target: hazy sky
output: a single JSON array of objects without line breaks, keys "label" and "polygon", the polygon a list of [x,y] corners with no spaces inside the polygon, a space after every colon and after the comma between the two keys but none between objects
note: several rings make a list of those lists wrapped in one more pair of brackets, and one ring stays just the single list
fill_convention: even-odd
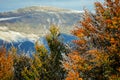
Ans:
[{"label": "hazy sky", "polygon": [[62,8],[70,9],[79,10],[83,10],[83,6],[84,7],[90,10],[94,10],[94,3],[95,1],[99,1],[103,2],[103,0],[0,0],[0,12],[14,10],[20,8],[31,6],[50,6]]}]

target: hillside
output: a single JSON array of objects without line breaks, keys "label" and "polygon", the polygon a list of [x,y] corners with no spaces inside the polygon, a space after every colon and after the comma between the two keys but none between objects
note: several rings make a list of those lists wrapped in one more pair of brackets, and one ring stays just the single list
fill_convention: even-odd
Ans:
[{"label": "hillside", "polygon": [[75,36],[69,35],[69,31],[73,28],[73,24],[74,26],[80,19],[83,12],[71,10],[64,9],[52,7],[47,7],[34,6],[30,7],[22,8],[20,9],[8,12],[4,12],[0,13],[0,46],[4,44],[8,50],[11,46],[14,46],[20,50],[24,51],[26,52],[30,50],[34,51],[34,43],[38,40],[39,40],[45,45],[47,45],[47,43],[45,43],[44,36],[49,32],[48,28],[49,30],[50,25],[54,24],[60,27],[60,32],[62,32],[62,33],[61,37],[64,38],[64,42],[66,43],[76,38],[73,37]]},{"label": "hillside", "polygon": [[48,29],[50,25],[54,24],[59,26],[62,28],[60,28],[62,32],[67,33],[68,33],[69,30],[72,29],[73,25],[77,23],[81,18],[81,14],[84,12],[80,11],[77,11],[64,9],[52,7],[45,6],[43,7],[37,6],[34,6],[30,7],[22,8],[20,9],[8,12],[4,12],[0,13],[0,26],[5,26],[12,30],[17,31],[19,31],[27,33],[32,33],[39,34],[39,35],[45,32],[45,29]]}]

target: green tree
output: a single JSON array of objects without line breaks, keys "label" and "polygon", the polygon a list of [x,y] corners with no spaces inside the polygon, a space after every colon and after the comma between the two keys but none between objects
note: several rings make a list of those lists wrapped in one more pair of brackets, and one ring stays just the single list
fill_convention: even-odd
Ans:
[{"label": "green tree", "polygon": [[41,79],[46,80],[48,80],[47,75],[48,77],[47,66],[49,65],[48,62],[48,54],[46,48],[42,45],[40,45],[36,44],[36,52],[37,53],[33,54],[33,58],[31,62],[33,63],[30,65],[30,69],[29,69],[26,67],[24,67],[24,71],[23,69],[22,74],[26,80],[43,80]]},{"label": "green tree", "polygon": [[62,43],[59,39],[60,34],[59,31],[59,29],[55,26],[54,25],[50,27],[50,32],[51,33],[47,34],[46,39],[48,44],[49,50],[49,51],[43,46],[45,45],[40,45],[37,43],[35,47],[36,48],[36,52],[34,56],[33,55],[33,60],[31,66],[32,67],[28,70],[27,68],[24,68],[24,71],[22,73],[25,79],[30,80],[60,80],[64,78],[65,72],[63,68],[61,67],[62,63],[61,62],[62,58],[62,54],[65,54],[66,52],[66,50],[64,46],[63,41]]},{"label": "green tree", "polygon": [[15,47],[11,47],[11,50],[10,48],[9,53],[11,53],[13,61],[13,67],[14,71],[13,69],[14,76],[13,74],[13,80],[22,80],[25,78],[22,76],[22,72],[24,68],[25,67],[29,68],[31,63],[31,58],[30,57],[25,55],[25,53],[19,53],[18,55],[17,50]]},{"label": "green tree", "polygon": [[27,55],[20,53],[21,54],[17,54],[17,52],[15,52],[14,56],[13,60],[14,58],[13,63],[14,61],[13,67],[14,65],[14,80],[24,80],[25,79],[23,75],[22,76],[22,72],[25,66],[28,70],[30,68],[31,62],[32,61],[30,57],[26,56]]},{"label": "green tree", "polygon": [[61,67],[62,63],[61,62],[63,58],[62,59],[62,54],[66,54],[67,53],[67,49],[65,47],[64,43],[62,42],[62,38],[61,40],[59,36],[61,35],[59,31],[58,27],[57,27],[54,25],[53,24],[50,28],[50,35],[49,33],[46,37],[46,41],[47,40],[50,51],[49,63],[50,73],[50,80],[54,79],[55,80],[60,80],[64,78],[65,74],[65,72],[63,68]]}]

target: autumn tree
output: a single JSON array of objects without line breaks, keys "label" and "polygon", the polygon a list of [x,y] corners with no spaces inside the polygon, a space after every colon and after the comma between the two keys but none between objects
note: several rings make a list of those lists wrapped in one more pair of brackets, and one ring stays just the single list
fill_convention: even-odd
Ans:
[{"label": "autumn tree", "polygon": [[105,3],[103,4],[99,2],[96,2],[95,5],[95,14],[92,13],[86,10],[83,16],[83,20],[80,21],[80,26],[76,26],[76,28],[71,33],[79,38],[79,40],[75,40],[73,41],[76,45],[76,50],[74,50],[64,58],[63,65],[64,67],[68,72],[66,80],[77,80],[81,79],[86,80],[90,79],[95,80],[119,80],[120,78],[120,0],[105,0]]},{"label": "autumn tree", "polygon": [[1,47],[0,50],[0,80],[12,80],[13,78],[13,69],[14,71],[13,64],[13,56],[5,50],[7,49],[3,47]]}]

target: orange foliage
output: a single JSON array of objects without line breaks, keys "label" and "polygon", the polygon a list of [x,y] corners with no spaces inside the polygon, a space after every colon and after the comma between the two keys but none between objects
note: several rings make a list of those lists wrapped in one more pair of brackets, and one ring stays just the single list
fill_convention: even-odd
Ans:
[{"label": "orange foliage", "polygon": [[3,80],[8,80],[12,79],[13,73],[13,56],[12,58],[11,54],[5,54],[7,53],[5,48],[0,48],[0,79]]},{"label": "orange foliage", "polygon": [[[105,4],[104,5],[98,2],[95,3],[96,13],[96,14],[89,13],[88,11],[85,11],[82,22],[81,20],[80,23],[81,27],[76,27],[71,33],[79,38],[79,40],[74,40],[73,42],[78,45],[77,46],[76,50],[71,53],[67,55],[68,59],[63,61],[63,65],[66,70],[68,71],[67,80],[78,80],[78,77],[86,80],[90,79],[101,80],[119,80],[120,78],[120,0],[105,0]],[[80,75],[75,77],[76,72],[78,75]],[[72,75],[73,77],[71,77]],[[74,73],[74,76],[73,75]]]},{"label": "orange foliage", "polygon": [[68,77],[64,80],[82,80],[82,78],[79,78],[79,73],[78,72],[74,72],[70,71],[69,73],[68,71]]}]

